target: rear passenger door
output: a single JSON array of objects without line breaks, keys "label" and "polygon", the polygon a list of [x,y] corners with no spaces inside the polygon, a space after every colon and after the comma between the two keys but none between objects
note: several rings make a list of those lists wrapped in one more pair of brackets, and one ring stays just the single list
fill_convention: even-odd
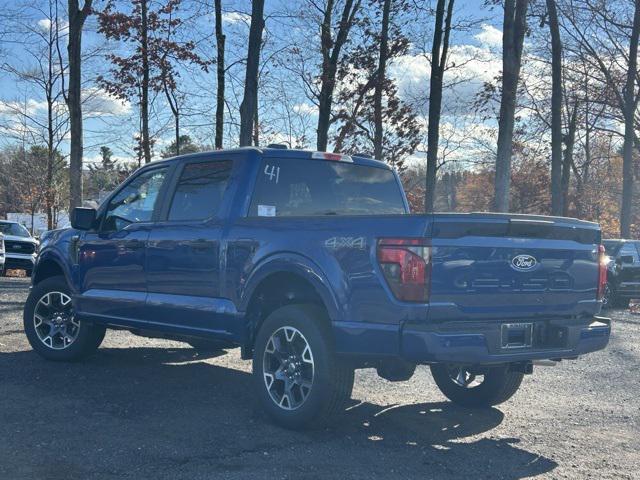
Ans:
[{"label": "rear passenger door", "polygon": [[149,236],[147,252],[147,307],[148,321],[157,323],[170,330],[187,333],[209,333],[224,337],[230,335],[229,316],[229,301],[220,298],[222,275],[221,262],[221,242],[224,223],[221,214],[233,165],[231,160],[208,159],[188,162],[178,169],[168,193],[160,220],[153,227]]}]

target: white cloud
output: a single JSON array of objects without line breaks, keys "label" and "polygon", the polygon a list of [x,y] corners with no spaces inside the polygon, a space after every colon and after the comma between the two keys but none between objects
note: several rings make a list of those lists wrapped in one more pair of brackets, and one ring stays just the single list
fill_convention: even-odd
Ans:
[{"label": "white cloud", "polygon": [[[40,30],[44,32],[48,32],[52,27],[53,23],[51,19],[47,18],[44,18],[37,21],[37,25]],[[68,28],[68,22],[61,19],[58,19],[57,23],[59,32],[65,32]]]},{"label": "white cloud", "polygon": [[242,22],[245,23],[249,23],[251,18],[249,14],[240,12],[224,12],[222,15],[222,20],[224,23],[233,24]]},{"label": "white cloud", "polygon": [[[443,108],[444,112],[463,108],[472,102],[485,83],[493,80],[500,72],[502,68],[501,57],[487,48],[468,45],[451,45],[448,61],[448,67],[444,79],[445,87],[444,91]],[[425,109],[428,105],[430,70],[429,58],[424,55],[406,55],[396,59],[390,69],[390,73],[394,78],[398,86],[401,97],[405,100],[424,105]]]},{"label": "white cloud", "polygon": [[111,95],[106,91],[100,88],[94,87],[83,90],[82,94],[83,98],[83,106],[88,115],[93,116],[115,116],[126,115],[131,112],[131,104],[127,101],[119,99]]},{"label": "white cloud", "polygon": [[480,42],[480,43],[489,47],[501,47],[502,43],[502,31],[489,24],[481,24],[481,32],[475,35],[474,38]]},{"label": "white cloud", "polygon": [[300,103],[293,106],[293,111],[298,114],[308,115],[312,115],[317,114],[317,107],[313,105],[306,103]]},{"label": "white cloud", "polygon": [[50,19],[42,19],[37,22],[38,27],[43,31],[48,31],[50,28],[52,23]]}]

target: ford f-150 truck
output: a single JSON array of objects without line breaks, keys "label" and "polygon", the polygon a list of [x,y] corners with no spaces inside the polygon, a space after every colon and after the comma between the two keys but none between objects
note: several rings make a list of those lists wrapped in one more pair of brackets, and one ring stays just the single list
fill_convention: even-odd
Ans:
[{"label": "ford f-150 truck", "polygon": [[112,193],[97,210],[78,207],[72,214],[72,228],[49,232],[43,238],[24,312],[24,330],[34,350],[51,360],[75,360],[94,352],[100,344],[107,328],[124,329],[140,335],[178,339],[201,350],[240,347],[243,359],[252,359],[256,398],[278,424],[295,429],[324,419],[350,399],[355,368],[374,367],[380,376],[394,382],[410,378],[418,364],[430,365],[436,384],[451,401],[470,407],[487,407],[511,398],[536,361],[571,359],[606,347],[610,333],[610,320],[598,316],[607,276],[599,225],[569,218],[500,214],[411,214],[397,173],[383,162],[358,156],[269,148],[245,148],[182,156],[145,165]]}]

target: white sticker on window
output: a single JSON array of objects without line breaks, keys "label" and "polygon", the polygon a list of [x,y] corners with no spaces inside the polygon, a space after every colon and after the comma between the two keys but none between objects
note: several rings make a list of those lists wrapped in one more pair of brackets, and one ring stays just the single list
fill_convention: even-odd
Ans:
[{"label": "white sticker on window", "polygon": [[272,205],[258,205],[258,216],[273,217],[277,216],[276,215],[276,207]]}]

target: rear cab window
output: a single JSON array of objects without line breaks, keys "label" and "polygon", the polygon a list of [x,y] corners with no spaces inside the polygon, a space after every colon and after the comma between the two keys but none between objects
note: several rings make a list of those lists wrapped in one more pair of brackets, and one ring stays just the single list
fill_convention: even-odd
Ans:
[{"label": "rear cab window", "polygon": [[260,167],[249,212],[249,216],[301,216],[408,214],[400,186],[392,170],[387,168],[337,161],[288,158],[264,158]]}]

